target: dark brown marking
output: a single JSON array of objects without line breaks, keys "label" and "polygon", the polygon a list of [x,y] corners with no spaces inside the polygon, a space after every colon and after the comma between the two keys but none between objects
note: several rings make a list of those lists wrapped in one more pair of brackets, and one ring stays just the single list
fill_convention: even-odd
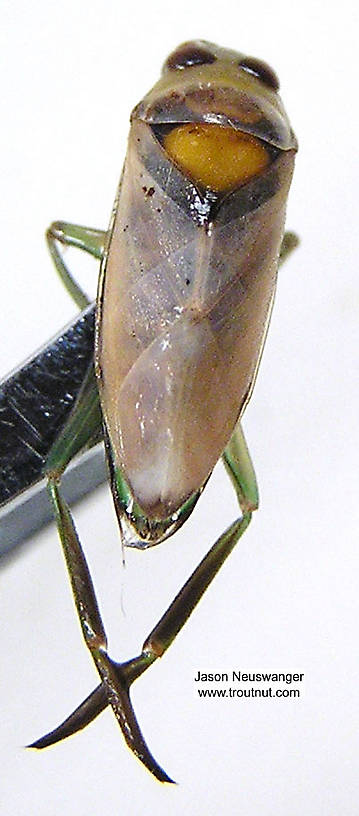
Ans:
[{"label": "dark brown marking", "polygon": [[187,68],[195,65],[210,64],[216,60],[216,56],[207,49],[192,42],[189,42],[184,44],[174,51],[168,58],[165,64],[165,67],[171,70],[175,70]]},{"label": "dark brown marking", "polygon": [[277,91],[279,88],[279,80],[273,69],[266,63],[256,58],[246,57],[239,62],[239,67],[242,68],[255,76],[269,87]]}]

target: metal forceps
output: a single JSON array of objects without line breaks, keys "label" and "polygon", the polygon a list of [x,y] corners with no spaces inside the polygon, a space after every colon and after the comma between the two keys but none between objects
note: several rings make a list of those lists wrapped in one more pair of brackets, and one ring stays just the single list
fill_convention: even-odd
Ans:
[{"label": "metal forceps", "polygon": [[[14,371],[0,383],[0,557],[21,543],[52,519],[52,511],[46,488],[43,472],[46,459],[52,444],[63,426],[73,406],[87,370],[92,363],[94,342],[95,303],[80,312],[78,317],[21,366]],[[66,471],[62,482],[66,499],[73,503],[106,479],[106,470],[102,444],[98,444],[76,460]]]}]

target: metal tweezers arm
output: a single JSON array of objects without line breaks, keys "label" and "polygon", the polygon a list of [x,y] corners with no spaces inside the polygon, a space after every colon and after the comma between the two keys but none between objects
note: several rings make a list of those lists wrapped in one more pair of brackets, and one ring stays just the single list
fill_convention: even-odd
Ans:
[{"label": "metal tweezers arm", "polygon": [[[73,406],[80,387],[93,355],[95,307],[92,303],[75,321],[64,329],[34,356],[0,383],[0,556],[24,540],[51,519],[52,515],[43,477],[43,468],[49,451]],[[104,480],[106,475],[102,445],[98,445],[74,462],[64,475],[63,482],[65,497],[72,503]]]}]

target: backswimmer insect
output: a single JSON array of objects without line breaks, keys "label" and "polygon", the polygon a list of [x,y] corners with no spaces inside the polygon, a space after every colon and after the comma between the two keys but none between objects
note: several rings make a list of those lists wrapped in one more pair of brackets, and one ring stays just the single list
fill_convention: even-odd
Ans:
[{"label": "backswimmer insect", "polygon": [[[51,450],[44,468],[83,634],[101,679],[100,685],[64,723],[30,747],[43,748],[80,730],[110,704],[131,750],[160,782],[172,781],[154,759],[143,738],[129,696],[130,686],[171,644],[247,526],[258,505],[257,483],[240,422],[253,388],[270,317],[279,263],[297,242],[292,234],[283,235],[286,204],[298,145],[278,94],[278,80],[271,68],[261,61],[199,40],[180,45],[166,60],[160,80],[132,112],[127,155],[108,233],[56,221],[48,231],[49,250],[65,284],[81,309],[89,303],[65,265],[61,245],[78,246],[101,260],[96,322],[95,361],[87,373],[78,400]],[[140,655],[120,665],[110,658],[92,581],[69,509],[60,492],[60,478],[72,458],[104,435],[113,498],[124,545],[144,548],[159,543],[179,529],[191,513],[218,459],[222,456],[240,506],[240,517],[219,537],[145,641]]]}]

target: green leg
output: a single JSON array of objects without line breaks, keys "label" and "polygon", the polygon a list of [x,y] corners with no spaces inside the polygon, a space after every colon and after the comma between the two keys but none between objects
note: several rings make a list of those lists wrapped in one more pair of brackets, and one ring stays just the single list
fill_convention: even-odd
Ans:
[{"label": "green leg", "polygon": [[49,479],[49,488],[56,516],[58,528],[71,582],[72,589],[84,639],[93,659],[105,689],[107,701],[111,706],[129,747],[143,763],[161,782],[173,782],[158,764],[148,749],[141,732],[129,698],[127,678],[120,665],[111,660],[107,653],[107,639],[99,611],[91,577],[87,565],[73,522],[69,509],[60,495],[55,479]]},{"label": "green leg", "polygon": [[[102,440],[102,419],[93,364],[88,371],[76,403],[64,428],[51,449],[44,470],[44,475],[55,474],[56,478],[60,476],[74,456],[96,442]],[[67,290],[81,309],[85,308],[89,304],[89,300],[73,277],[64,261],[61,247],[75,247],[86,252],[95,258],[101,260],[103,254],[106,232],[100,230],[72,224],[67,222],[57,221],[51,224],[46,233],[49,250],[59,275]]]},{"label": "green leg", "polygon": [[44,471],[44,477],[59,479],[69,463],[76,455],[102,440],[103,436],[102,425],[102,417],[93,363],[91,363],[74,406],[61,432],[52,446],[45,464]]},{"label": "green leg", "polygon": [[156,762],[145,744],[132,707],[129,695],[130,686],[158,657],[162,656],[173,641],[235,545],[250,523],[252,512],[258,507],[258,495],[256,479],[242,431],[239,425],[224,454],[224,461],[235,488],[242,514],[219,538],[182,588],[161,619],[147,637],[143,645],[141,655],[120,665],[112,661],[107,654],[106,636],[98,608],[92,582],[81,546],[75,530],[69,509],[60,495],[55,477],[50,478],[49,486],[73,591],[75,601],[85,641],[91,653],[102,682],[100,686],[87,698],[65,722],[48,735],[33,743],[30,747],[43,748],[81,729],[110,704],[121,727],[127,744],[137,756],[160,781],[172,781]]},{"label": "green leg", "polygon": [[46,233],[46,237],[50,253],[58,273],[65,287],[81,310],[85,308],[90,302],[87,297],[73,277],[64,261],[60,246],[64,247],[69,246],[81,249],[88,253],[96,259],[101,259],[103,254],[106,232],[100,230],[72,224],[66,222],[58,221],[51,224]]},{"label": "green leg", "polygon": [[[141,734],[129,697],[129,687],[171,644],[250,522],[252,513],[258,506],[258,494],[256,478],[242,431],[239,425],[226,449],[223,458],[237,495],[242,514],[220,537],[182,588],[161,619],[145,640],[141,655],[120,665],[112,661],[107,654],[106,636],[100,615],[91,578],[69,509],[59,493],[58,482],[61,474],[70,460],[84,445],[89,437],[100,433],[101,419],[94,373],[90,370],[76,406],[60,438],[51,451],[47,466],[50,493],[54,506],[58,527],[84,637],[101,678],[101,683],[77,709],[61,725],[29,747],[44,748],[82,729],[110,704],[121,727],[129,747],[157,778],[163,781],[171,781],[151,755]],[[54,241],[82,248],[96,257],[102,256],[105,234],[99,231],[58,223],[50,228],[51,251],[57,268],[67,287],[81,308],[87,300],[68,271]],[[280,265],[298,244],[298,238],[292,233],[286,233],[281,248]]]},{"label": "green leg", "polygon": [[[61,475],[73,457],[102,438],[102,419],[93,364],[88,371],[76,403],[64,428],[51,449],[44,470],[44,476],[54,473],[57,478]],[[95,258],[100,260],[103,254],[106,235],[105,231],[72,224],[66,222],[58,221],[52,223],[46,234],[49,250],[59,275],[67,290],[81,309],[85,308],[90,302],[73,277],[64,261],[60,247],[76,247],[88,253]]]}]

